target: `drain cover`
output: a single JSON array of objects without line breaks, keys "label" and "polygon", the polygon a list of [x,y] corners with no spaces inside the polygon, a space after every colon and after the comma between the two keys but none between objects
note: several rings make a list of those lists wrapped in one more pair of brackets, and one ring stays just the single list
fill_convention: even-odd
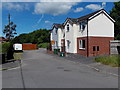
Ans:
[{"label": "drain cover", "polygon": [[70,70],[63,70],[67,72],[70,71],[72,70]]}]

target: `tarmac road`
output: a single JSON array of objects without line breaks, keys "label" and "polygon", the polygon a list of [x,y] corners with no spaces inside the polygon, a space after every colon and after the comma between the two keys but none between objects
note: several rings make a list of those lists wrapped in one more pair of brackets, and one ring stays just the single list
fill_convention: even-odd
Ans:
[{"label": "tarmac road", "polygon": [[95,71],[94,69],[87,67],[84,64],[78,63],[73,62],[60,57],[48,54],[46,54],[44,49],[39,49],[41,50],[25,51],[24,52],[23,57],[21,61],[22,69],[19,67],[10,70],[6,70],[2,72],[2,87],[5,88],[118,88],[118,77],[111,75]]}]

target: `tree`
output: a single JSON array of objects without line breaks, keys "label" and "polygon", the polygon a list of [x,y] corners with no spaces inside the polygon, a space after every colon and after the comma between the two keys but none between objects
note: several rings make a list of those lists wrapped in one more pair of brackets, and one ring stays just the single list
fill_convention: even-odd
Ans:
[{"label": "tree", "polygon": [[7,38],[10,42],[12,38],[13,39],[15,34],[17,34],[16,31],[16,25],[12,22],[11,22],[10,18],[10,14],[8,14],[8,25],[5,25],[5,29],[3,30],[3,34],[4,33],[6,38]]},{"label": "tree", "polygon": [[35,44],[46,43],[50,42],[50,30],[44,29],[38,29],[40,30],[36,30],[30,33],[26,34],[20,34],[20,35],[15,37],[12,41],[14,43],[31,43]]},{"label": "tree", "polygon": [[110,12],[110,16],[116,21],[115,24],[115,39],[119,39],[120,41],[120,1],[118,2],[114,2],[114,6]]}]

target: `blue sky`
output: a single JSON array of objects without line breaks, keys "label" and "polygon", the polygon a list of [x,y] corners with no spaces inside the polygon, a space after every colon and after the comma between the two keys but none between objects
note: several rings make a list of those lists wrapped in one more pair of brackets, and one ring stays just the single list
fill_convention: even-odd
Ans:
[{"label": "blue sky", "polygon": [[[102,2],[75,2],[77,3],[73,2],[67,3],[69,2],[64,3],[60,2],[52,2],[54,3],[46,2],[37,3],[33,2],[22,2],[16,3],[18,2],[13,2],[9,3],[6,2],[2,3],[2,29],[4,29],[4,25],[6,25],[8,23],[7,16],[9,12],[11,15],[11,21],[13,21],[17,26],[17,35],[24,33],[28,33],[41,28],[51,29],[53,23],[63,23],[67,17],[76,18],[77,18],[84,15],[91,13],[98,10],[102,8]],[[109,14],[109,12],[113,7],[114,6],[113,2],[108,2],[104,3],[104,8]]]}]

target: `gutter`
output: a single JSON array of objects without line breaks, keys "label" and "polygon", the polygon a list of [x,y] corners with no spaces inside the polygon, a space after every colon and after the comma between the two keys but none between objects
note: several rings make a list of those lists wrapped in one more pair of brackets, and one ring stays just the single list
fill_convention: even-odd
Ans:
[{"label": "gutter", "polygon": [[88,32],[88,18],[87,20],[87,58],[89,55],[89,43]]}]

